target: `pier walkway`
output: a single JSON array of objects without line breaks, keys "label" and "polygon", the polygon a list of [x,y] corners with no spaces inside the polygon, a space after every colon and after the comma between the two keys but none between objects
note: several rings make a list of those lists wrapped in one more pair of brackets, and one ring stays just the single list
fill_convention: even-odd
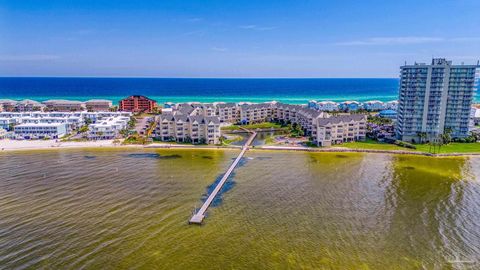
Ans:
[{"label": "pier walkway", "polygon": [[212,202],[225,183],[228,178],[231,174],[247,150],[248,150],[249,146],[253,141],[257,134],[256,132],[244,129],[252,134],[250,136],[243,146],[241,152],[230,166],[226,172],[217,185],[208,197],[207,199],[198,211],[193,215],[189,221],[190,224],[201,224],[205,216],[205,213]]}]

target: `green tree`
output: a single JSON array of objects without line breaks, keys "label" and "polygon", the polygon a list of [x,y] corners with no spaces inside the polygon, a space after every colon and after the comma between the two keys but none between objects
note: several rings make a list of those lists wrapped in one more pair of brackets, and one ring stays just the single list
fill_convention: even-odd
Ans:
[{"label": "green tree", "polygon": [[451,134],[453,132],[452,128],[445,128],[445,129],[442,135],[441,136],[442,141],[444,144],[448,144],[450,143],[452,139]]},{"label": "green tree", "polygon": [[419,137],[420,141],[420,143],[425,143],[427,137],[427,133],[425,132],[417,132],[417,136]]}]

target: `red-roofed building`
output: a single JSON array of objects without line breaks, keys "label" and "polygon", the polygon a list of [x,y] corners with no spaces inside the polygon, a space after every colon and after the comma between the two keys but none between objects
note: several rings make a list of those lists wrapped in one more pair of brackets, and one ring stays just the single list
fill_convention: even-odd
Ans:
[{"label": "red-roofed building", "polygon": [[150,113],[154,111],[154,109],[157,105],[156,101],[148,98],[144,96],[136,95],[135,95],[127,97],[119,102],[119,110],[121,111],[136,112],[145,112]]}]

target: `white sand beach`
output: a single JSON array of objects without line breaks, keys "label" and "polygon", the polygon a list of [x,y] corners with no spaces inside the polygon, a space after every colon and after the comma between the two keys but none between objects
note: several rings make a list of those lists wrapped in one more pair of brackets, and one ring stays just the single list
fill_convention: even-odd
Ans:
[{"label": "white sand beach", "polygon": [[15,140],[5,139],[0,141],[0,151],[28,150],[45,149],[70,148],[77,148],[100,147],[121,147],[121,145],[113,143],[113,140],[86,141],[84,142],[63,142],[55,140]]}]

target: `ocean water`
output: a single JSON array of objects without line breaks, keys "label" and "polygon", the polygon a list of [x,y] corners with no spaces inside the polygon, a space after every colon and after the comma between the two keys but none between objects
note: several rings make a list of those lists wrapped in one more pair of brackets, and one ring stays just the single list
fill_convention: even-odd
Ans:
[{"label": "ocean water", "polygon": [[454,157],[436,158],[417,156],[380,154],[249,151],[221,194],[221,198],[208,211],[204,226],[187,225],[193,209],[200,206],[210,186],[226,169],[238,152],[234,150],[130,150],[108,149],[88,150],[73,149],[0,153],[0,268],[5,269],[480,269],[480,157]]},{"label": "ocean water", "polygon": [[398,99],[398,79],[172,79],[150,78],[14,78],[2,77],[0,81],[0,98],[22,99],[27,98],[41,101],[49,99],[70,99],[83,101],[93,98],[103,98],[112,100],[116,103],[124,97],[135,94],[147,95],[161,103],[168,102],[184,102],[188,101],[209,102],[219,101],[230,102],[248,101],[253,102],[262,102],[275,100],[288,103],[297,104],[307,103],[310,99],[339,101],[352,100],[363,101],[375,99],[386,101]]}]

